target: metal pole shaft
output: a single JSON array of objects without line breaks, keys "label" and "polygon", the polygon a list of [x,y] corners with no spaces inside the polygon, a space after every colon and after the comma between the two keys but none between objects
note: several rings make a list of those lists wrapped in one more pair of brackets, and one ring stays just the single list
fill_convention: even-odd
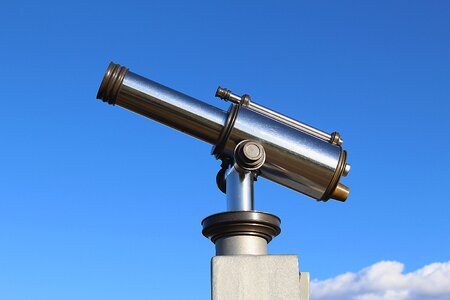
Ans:
[{"label": "metal pole shaft", "polygon": [[[237,165],[235,165],[230,167],[226,175],[226,186],[227,208],[228,211],[254,211],[254,177],[251,171],[244,170]],[[216,250],[216,255],[263,255],[267,254],[267,240],[260,236],[254,235],[241,234],[241,235],[226,236],[217,240],[215,244]]]},{"label": "metal pole shaft", "polygon": [[267,241],[263,238],[258,236],[246,235],[237,235],[235,236],[225,237],[217,240],[215,244],[216,251],[216,255],[267,255]]},{"label": "metal pole shaft", "polygon": [[254,209],[254,190],[253,188],[254,178],[252,173],[247,171],[238,171],[234,165],[229,170],[226,176],[226,183],[227,211],[250,211]]}]

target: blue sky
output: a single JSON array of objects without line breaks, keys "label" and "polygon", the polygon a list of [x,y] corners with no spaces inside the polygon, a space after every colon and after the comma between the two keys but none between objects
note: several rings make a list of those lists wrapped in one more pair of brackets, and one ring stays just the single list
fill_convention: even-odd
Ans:
[{"label": "blue sky", "polygon": [[213,244],[202,236],[200,222],[205,216],[225,210],[225,197],[215,186],[215,176],[220,164],[210,156],[210,146],[155,122],[94,99],[108,61],[123,64],[135,72],[222,108],[227,107],[213,96],[219,84],[239,93],[249,93],[255,101],[328,132],[337,130],[342,134],[352,168],[344,183],[352,188],[348,201],[320,203],[265,180],[258,181],[256,187],[256,209],[277,214],[282,220],[282,234],[270,244],[270,253],[299,254],[301,270],[311,272],[311,277],[321,280],[347,272],[355,272],[381,261],[398,261],[405,265],[405,272],[412,272],[432,263],[450,261],[450,197],[448,193],[450,174],[450,123],[450,3],[446,1],[335,1],[248,2],[128,1],[92,2],[10,1],[2,3],[0,13],[1,108],[0,113],[0,298],[9,300],[42,299],[207,299],[209,295],[209,260],[214,254]]}]

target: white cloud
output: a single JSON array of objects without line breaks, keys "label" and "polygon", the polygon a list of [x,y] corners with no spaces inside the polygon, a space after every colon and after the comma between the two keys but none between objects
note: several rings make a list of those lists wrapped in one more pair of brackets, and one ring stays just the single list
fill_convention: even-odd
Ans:
[{"label": "white cloud", "polygon": [[450,300],[450,262],[438,263],[433,263],[425,266],[413,272],[407,273],[403,273],[404,267],[403,263],[392,261],[382,261],[363,269],[356,273],[348,272],[326,280],[313,280],[311,283],[311,300]]}]

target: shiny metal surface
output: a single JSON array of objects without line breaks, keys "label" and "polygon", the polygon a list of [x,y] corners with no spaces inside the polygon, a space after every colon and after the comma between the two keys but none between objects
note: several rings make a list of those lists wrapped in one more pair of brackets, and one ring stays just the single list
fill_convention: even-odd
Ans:
[{"label": "shiny metal surface", "polygon": [[122,86],[118,94],[115,104],[152,119],[174,128],[211,144],[215,144],[226,120],[227,113],[220,109],[167,87],[128,71],[123,81]]},{"label": "shiny metal surface", "polygon": [[341,146],[343,142],[339,135],[335,141],[333,134],[329,134],[311,126],[293,119],[275,111],[270,109],[251,101],[249,95],[240,96],[235,94],[229,90],[225,88],[219,86],[216,92],[215,96],[220,98],[224,100],[239,104],[240,103],[245,107],[257,112],[282,123],[321,139]]},{"label": "shiny metal surface", "polygon": [[282,114],[267,108],[263,106],[253,102],[249,102],[248,108],[262,114],[266,115],[271,118],[285,124],[316,137],[328,142],[331,140],[331,135],[313,127],[288,117]]},{"label": "shiny metal surface", "polygon": [[226,172],[226,187],[227,209],[229,211],[250,211],[254,209],[254,177],[252,173],[248,171],[237,170],[238,166],[233,166]]},{"label": "shiny metal surface", "polygon": [[259,142],[263,146],[266,153],[266,163],[260,168],[261,176],[290,188],[308,195],[316,199],[322,199],[338,167],[339,160],[342,151],[341,147],[334,145],[288,126],[284,124],[260,114],[252,110],[242,107],[237,118],[229,139],[225,147],[225,151],[231,156],[234,149],[239,142],[243,140],[250,140]]},{"label": "shiny metal surface", "polygon": [[267,254],[267,241],[263,238],[257,236],[245,235],[239,235],[237,236],[231,236],[222,238],[217,240],[215,244],[216,251],[216,255],[263,255]]},{"label": "shiny metal surface", "polygon": [[[280,114],[270,117],[267,108],[253,104],[253,109],[233,104],[237,109],[231,126],[224,126],[229,118],[230,114],[220,109],[128,71],[128,69],[112,63],[108,68],[99,90],[97,97],[111,104],[115,104],[179,130],[211,144],[216,145],[225,127],[229,132],[223,140],[224,144],[223,152],[225,156],[233,157],[233,151],[238,143],[244,140],[259,142],[265,150],[266,158],[264,165],[260,168],[261,176],[275,182],[319,200],[328,200],[330,197],[344,202],[349,193],[349,188],[339,183],[342,176],[347,174],[350,168],[346,166],[346,153],[340,145],[332,144],[324,140],[326,136],[317,131],[313,136],[288,124],[290,119]],[[250,208],[248,199],[246,195],[243,207]],[[249,101],[249,97],[244,95],[243,102]],[[250,195],[249,189],[243,194]],[[229,179],[236,180],[236,176]],[[272,116],[274,112],[270,110]]]}]

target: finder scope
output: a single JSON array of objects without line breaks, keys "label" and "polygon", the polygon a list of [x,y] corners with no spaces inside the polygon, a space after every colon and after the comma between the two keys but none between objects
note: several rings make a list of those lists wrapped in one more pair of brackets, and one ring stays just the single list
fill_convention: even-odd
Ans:
[{"label": "finder scope", "polygon": [[262,155],[258,151],[258,146],[247,145],[245,150],[250,158],[255,157],[255,161],[259,159],[262,164],[258,171],[258,176],[268,179],[318,200],[326,201],[330,199],[345,201],[349,194],[349,188],[340,183],[341,177],[348,175],[351,166],[347,164],[347,154],[342,147],[342,139],[337,132],[329,134],[276,112],[253,102],[248,95],[239,96],[224,88],[218,88],[216,96],[231,103],[230,109],[226,111],[140,76],[117,64],[111,63],[107,69],[96,97],[112,105],[117,105],[176,129],[213,145],[212,155],[221,160],[234,159],[234,150],[242,141],[254,141],[263,147],[265,160],[261,160]]}]

